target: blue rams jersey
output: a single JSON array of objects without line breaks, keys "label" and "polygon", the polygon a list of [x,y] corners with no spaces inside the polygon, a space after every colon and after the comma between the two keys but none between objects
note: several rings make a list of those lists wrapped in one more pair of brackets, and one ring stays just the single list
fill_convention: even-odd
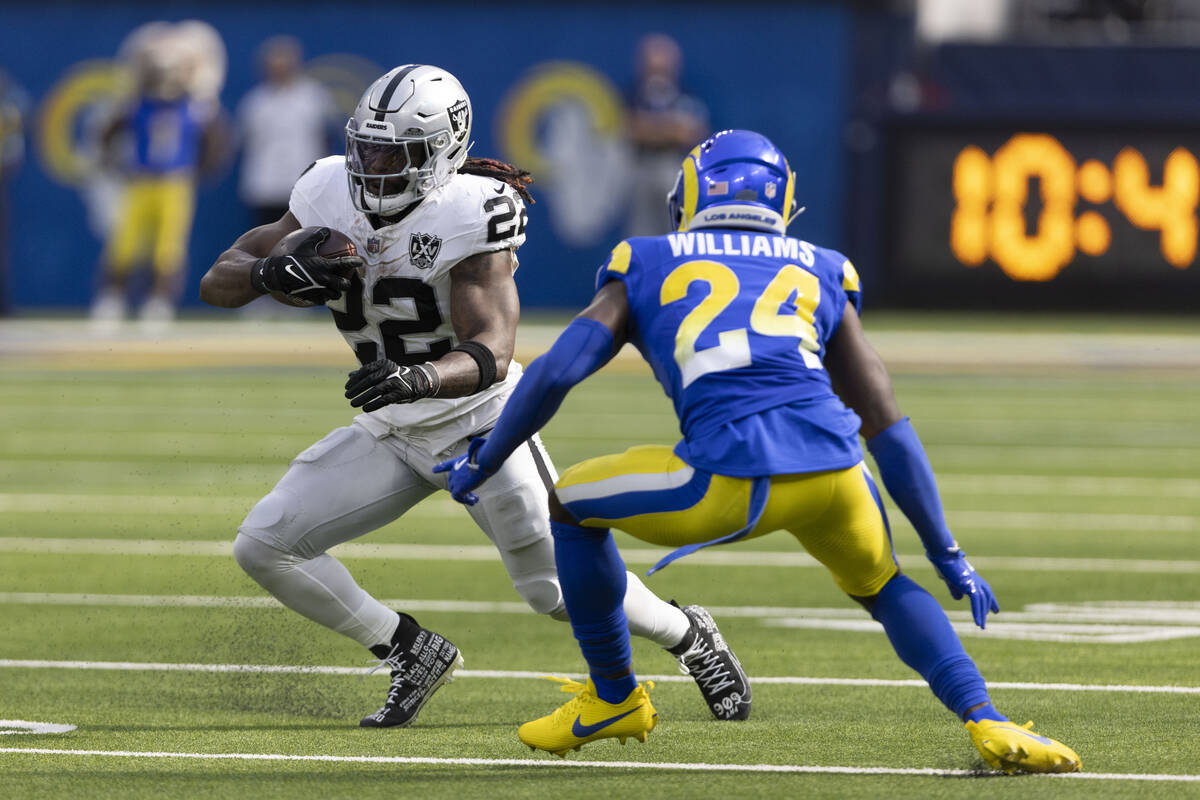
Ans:
[{"label": "blue rams jersey", "polygon": [[684,438],[674,451],[689,464],[715,473],[739,477],[812,472],[846,468],[863,460],[858,438],[860,419],[840,401],[822,364],[826,346],[839,327],[847,301],[861,309],[860,281],[851,263],[839,253],[792,238],[772,234],[724,230],[680,232],[662,236],[629,239],[618,244],[597,275],[597,288],[614,279],[625,283],[630,311],[629,336],[674,404]]},{"label": "blue rams jersey", "polygon": [[186,99],[167,101],[142,98],[135,107],[130,121],[133,138],[133,171],[144,174],[161,174],[194,169],[199,159],[202,129],[203,125],[195,103]]}]

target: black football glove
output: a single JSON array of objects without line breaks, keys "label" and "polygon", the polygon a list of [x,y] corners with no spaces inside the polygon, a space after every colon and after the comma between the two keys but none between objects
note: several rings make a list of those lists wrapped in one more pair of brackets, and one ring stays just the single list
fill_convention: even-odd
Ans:
[{"label": "black football glove", "polygon": [[359,256],[345,256],[337,258],[328,258],[318,255],[318,248],[329,238],[330,230],[323,227],[304,240],[292,254],[262,258],[254,263],[250,277],[251,284],[259,293],[281,292],[293,298],[314,304],[321,304],[339,297],[350,288],[349,274],[364,264]]},{"label": "black football glove", "polygon": [[440,379],[435,368],[428,364],[401,366],[386,358],[380,358],[351,373],[345,387],[345,397],[350,398],[352,407],[362,407],[365,412],[372,412],[391,404],[410,403],[435,394],[440,386]]}]

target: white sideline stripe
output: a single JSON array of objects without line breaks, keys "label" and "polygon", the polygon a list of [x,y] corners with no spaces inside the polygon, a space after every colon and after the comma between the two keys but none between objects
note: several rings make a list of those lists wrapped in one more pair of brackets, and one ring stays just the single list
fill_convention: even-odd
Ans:
[{"label": "white sideline stripe", "polygon": [[[108,494],[0,493],[0,513],[114,513],[125,514],[244,515],[259,498],[246,496],[173,496]],[[1200,516],[1095,512],[1037,512],[982,510],[948,511],[950,524],[960,527],[1026,531],[1039,528],[1076,531],[1117,531],[1200,532]],[[647,487],[669,489],[685,485],[694,471],[688,467],[665,475],[626,475],[564,488],[559,492],[573,500],[594,498],[619,492],[641,490]],[[444,498],[421,506],[417,513],[454,517],[464,510],[451,500]],[[902,515],[892,510],[890,520],[894,527],[911,527]]]},{"label": "white sideline stripe", "polygon": [[[0,748],[0,753],[17,754],[92,756],[127,758],[166,758],[220,760],[325,762],[461,766],[554,768],[563,769],[639,769],[702,772],[749,772],[811,774],[890,775],[943,777],[1000,776],[996,773],[954,769],[871,767],[679,762],[573,761],[530,758],[526,759],[441,758],[433,757],[305,755],[260,753],[196,753],[149,751],[113,751],[78,749],[24,748]],[[1027,779],[1036,777],[1087,780],[1121,780],[1151,782],[1200,782],[1200,775],[1176,774],[1108,773],[1067,773],[1023,777]]]},{"label": "white sideline stripe", "polygon": [[[227,541],[79,538],[0,537],[0,552],[50,554],[129,555],[232,557],[232,543]],[[1200,560],[1169,560],[1039,557],[971,556],[970,560],[978,569],[1035,571],[1200,574]],[[333,548],[332,552],[341,558],[495,562],[498,557],[497,551],[489,545],[434,545],[347,543]],[[789,551],[708,550],[693,554],[674,564],[688,566],[758,566],[804,568],[823,567],[817,560],[798,549]],[[653,565],[667,550],[622,547],[621,554],[628,564]],[[901,567],[918,569],[929,565],[922,555],[899,555]]]},{"label": "white sideline stripe", "polygon": [[[0,668],[33,669],[64,669],[98,671],[120,671],[345,675],[358,676],[366,674],[366,667],[286,665],[213,664],[147,662],[66,661],[41,660],[0,659]],[[989,687],[999,689],[1148,694],[1200,694],[1200,686],[1152,685],[1123,685],[1009,682],[989,681]],[[754,684],[824,686],[898,687],[927,688],[927,682],[917,679],[836,678],[791,676],[752,677]],[[546,671],[501,670],[475,670],[461,669],[454,672],[455,678],[508,679],[538,679],[551,674],[566,675],[573,678],[583,678],[577,673]],[[666,683],[691,683],[692,677],[676,674],[640,675],[641,678]],[[377,672],[379,676],[388,677],[386,672]]]}]

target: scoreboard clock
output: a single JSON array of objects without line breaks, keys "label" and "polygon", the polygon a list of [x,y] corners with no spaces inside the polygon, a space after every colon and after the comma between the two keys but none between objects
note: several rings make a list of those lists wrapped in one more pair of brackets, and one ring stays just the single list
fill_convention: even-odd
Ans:
[{"label": "scoreboard clock", "polygon": [[1200,311],[1200,128],[1173,129],[1148,124],[1141,127],[1093,125],[1062,126],[920,123],[892,129],[885,228],[886,287],[891,300],[921,305],[1036,307],[1174,307]]}]

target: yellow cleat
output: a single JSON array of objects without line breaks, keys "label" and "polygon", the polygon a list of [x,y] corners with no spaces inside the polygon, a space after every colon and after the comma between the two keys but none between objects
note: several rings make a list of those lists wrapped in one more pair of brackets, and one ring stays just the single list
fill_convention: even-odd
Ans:
[{"label": "yellow cleat", "polygon": [[995,769],[1011,774],[1018,771],[1033,773],[1060,773],[1081,771],[1081,759],[1072,749],[1058,741],[1040,735],[1032,731],[1032,721],[1020,726],[1010,721],[985,720],[976,723],[967,721],[966,726],[975,745],[988,765]]},{"label": "yellow cleat", "polygon": [[560,691],[576,695],[572,699],[548,715],[521,725],[518,731],[519,739],[532,749],[540,749],[564,757],[569,750],[579,750],[585,743],[604,738],[617,738],[623,745],[629,737],[643,742],[656,725],[658,715],[649,700],[648,691],[653,688],[653,681],[638,685],[620,704],[611,704],[599,698],[591,678],[584,684],[569,679],[552,677],[547,679],[561,683]]}]

